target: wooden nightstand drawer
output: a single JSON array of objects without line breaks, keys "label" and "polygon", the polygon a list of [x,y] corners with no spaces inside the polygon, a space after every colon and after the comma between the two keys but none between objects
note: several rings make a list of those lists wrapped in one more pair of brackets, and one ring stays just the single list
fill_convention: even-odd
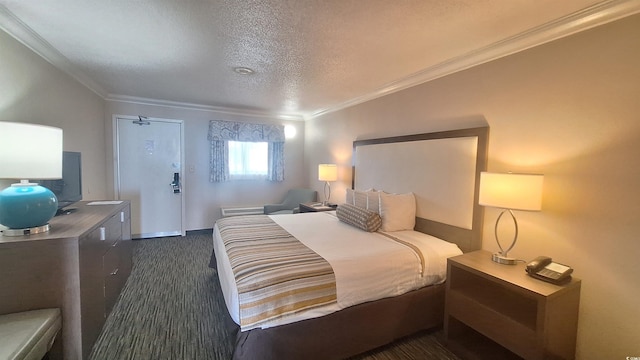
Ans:
[{"label": "wooden nightstand drawer", "polygon": [[[449,314],[468,326],[499,344],[510,349],[519,355],[525,358],[535,357],[536,354],[531,350],[535,348],[536,342],[536,335],[535,326],[532,328],[510,317],[505,315],[495,308],[485,305],[466,295],[456,291],[452,291],[448,296],[447,301],[449,308]],[[509,329],[508,333],[505,333],[504,329]],[[477,315],[482,313],[482,317]]]}]

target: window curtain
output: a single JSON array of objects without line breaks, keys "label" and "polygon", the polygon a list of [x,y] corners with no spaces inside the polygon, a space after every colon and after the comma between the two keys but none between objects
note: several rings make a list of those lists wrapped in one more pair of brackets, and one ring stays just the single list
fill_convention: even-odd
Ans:
[{"label": "window curtain", "polygon": [[285,139],[284,130],[284,126],[278,125],[260,124],[228,121],[212,120],[209,124],[208,140],[210,141],[210,182],[221,182],[229,180],[228,141],[259,142],[268,142],[269,150],[269,162],[268,181],[284,181],[284,143]]},{"label": "window curtain", "polygon": [[223,182],[229,180],[228,149],[228,145],[227,141],[217,140],[210,140],[210,182]]},{"label": "window curtain", "polygon": [[269,142],[269,157],[268,176],[268,180],[280,182],[284,180],[284,142]]}]

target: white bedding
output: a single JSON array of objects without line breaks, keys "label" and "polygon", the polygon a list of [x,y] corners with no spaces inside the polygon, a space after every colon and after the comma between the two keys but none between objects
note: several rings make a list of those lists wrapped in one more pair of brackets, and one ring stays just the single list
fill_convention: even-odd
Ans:
[{"label": "white bedding", "polygon": [[[337,304],[303,312],[265,324],[262,328],[276,326],[325,315],[350,306],[387,297],[396,296],[424,286],[444,282],[446,274],[446,258],[463,254],[456,245],[416,231],[398,231],[389,234],[404,241],[410,242],[422,251],[425,262],[425,268],[423,273],[421,260],[410,247],[399,243],[379,233],[369,233],[339,221],[333,212],[312,213],[275,215],[270,217],[287,231],[330,263],[335,273],[337,285]],[[227,308],[233,320],[239,324],[239,310],[238,295],[232,271],[217,226],[214,226],[214,249],[216,256],[218,273]]]}]

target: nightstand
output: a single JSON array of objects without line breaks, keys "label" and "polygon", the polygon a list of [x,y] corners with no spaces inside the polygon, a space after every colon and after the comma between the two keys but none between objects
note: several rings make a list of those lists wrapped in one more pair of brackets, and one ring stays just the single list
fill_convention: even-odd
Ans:
[{"label": "nightstand", "polygon": [[337,206],[336,204],[330,204],[327,206],[323,206],[322,203],[318,202],[308,202],[306,203],[300,203],[299,205],[300,213],[310,212],[314,212],[329,211],[336,210]]},{"label": "nightstand", "polygon": [[491,253],[484,251],[476,251],[448,259],[445,307],[444,332],[445,343],[454,352],[465,358],[488,359],[518,358],[533,359],[573,359],[575,354],[581,281],[574,278],[570,283],[560,286],[548,283],[529,277],[525,272],[525,264],[504,265],[491,261]]}]

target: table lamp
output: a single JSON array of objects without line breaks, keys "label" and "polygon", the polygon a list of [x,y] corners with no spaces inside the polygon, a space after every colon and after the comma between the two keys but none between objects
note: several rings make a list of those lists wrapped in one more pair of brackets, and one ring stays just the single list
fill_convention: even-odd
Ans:
[{"label": "table lamp", "polygon": [[48,189],[35,183],[31,183],[28,179],[62,179],[63,129],[40,125],[0,121],[0,179],[16,179],[21,181],[1,191],[0,196],[0,223],[9,229],[1,230],[4,236],[17,236],[45,232],[49,230],[48,221],[56,214],[58,203],[56,196]]},{"label": "table lamp", "polygon": [[[541,207],[543,180],[543,175],[532,174],[497,173],[481,172],[480,185],[479,204],[485,206],[494,207],[503,209],[496,221],[495,228],[495,239],[501,252],[493,253],[492,260],[498,263],[512,265],[516,264],[518,260],[508,256],[508,252],[512,250],[516,243],[518,234],[518,224],[515,216],[512,210],[540,211]],[[514,221],[515,231],[514,237],[510,246],[505,250],[501,244],[498,237],[498,225],[501,218],[505,211],[509,213]]]},{"label": "table lamp", "polygon": [[324,195],[325,199],[323,205],[327,206],[329,203],[331,189],[330,191],[330,181],[337,181],[337,164],[319,164],[318,169],[318,181],[325,181],[324,191]]}]

